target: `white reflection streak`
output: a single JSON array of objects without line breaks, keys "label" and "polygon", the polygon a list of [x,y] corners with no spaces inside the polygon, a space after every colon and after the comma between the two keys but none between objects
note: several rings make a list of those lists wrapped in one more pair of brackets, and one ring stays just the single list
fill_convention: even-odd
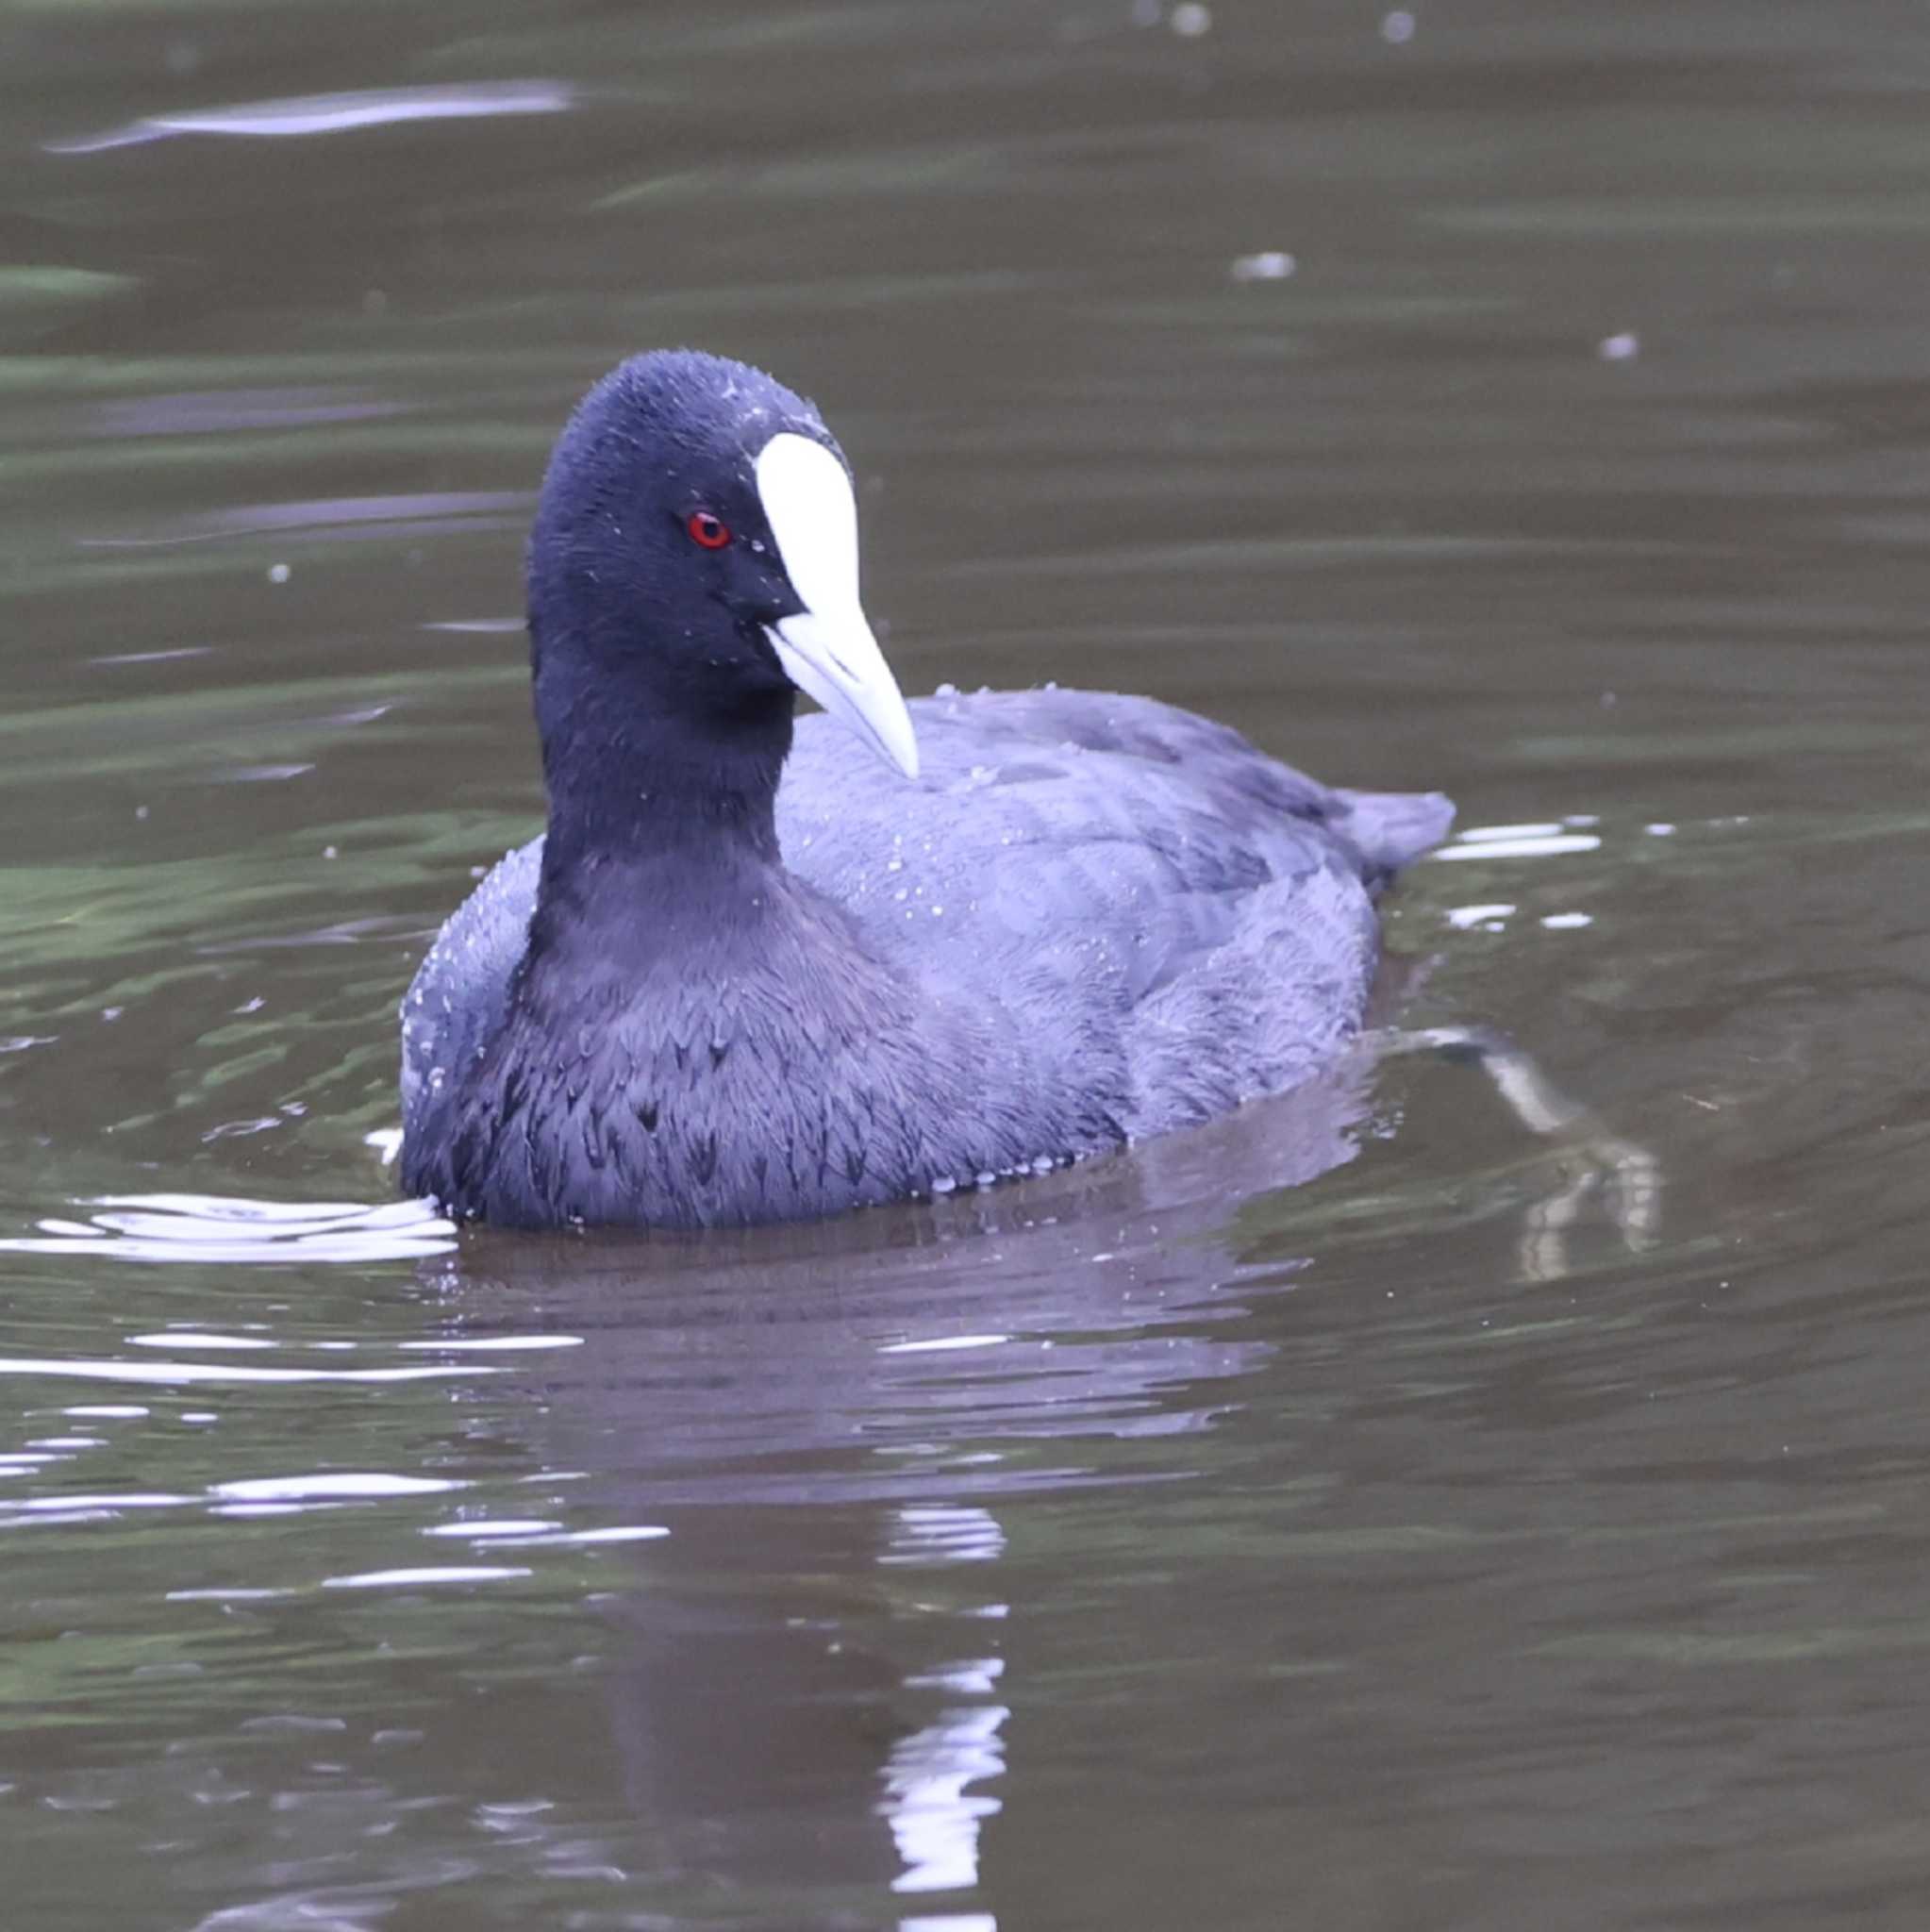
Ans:
[{"label": "white reflection streak", "polygon": [[447,1492],[469,1487],[458,1479],[412,1477],[385,1473],[332,1472],[317,1474],[228,1480],[211,1485],[208,1493],[235,1502],[297,1502],[408,1496]]},{"label": "white reflection streak", "polygon": [[1448,862],[1483,859],[1539,858],[1590,852],[1601,848],[1601,837],[1582,832],[1542,836],[1486,837],[1439,848],[1425,856],[1434,862]]},{"label": "white reflection streak", "polygon": [[1002,1530],[988,1511],[975,1506],[909,1506],[899,1509],[897,1530],[889,1548],[878,1559],[883,1564],[927,1564],[937,1562],[989,1561],[1003,1554],[1006,1544]]},{"label": "white reflection streak", "polygon": [[[897,1742],[882,1773],[886,1795],[880,1805],[905,1868],[891,1885],[894,1892],[916,1893],[968,1890],[978,1884],[978,1840],[981,1823],[1003,1808],[997,1797],[970,1793],[967,1788],[1002,1774],[1006,1767],[1000,1730],[1010,1713],[1003,1705],[948,1707],[929,1724]],[[900,1507],[890,1546],[879,1557],[880,1563],[938,1565],[995,1559],[1007,1546],[1001,1527],[987,1510],[976,1506],[914,1506]],[[989,1696],[1004,1671],[1003,1658],[983,1657],[957,1659],[907,1678],[907,1689],[936,1689],[965,1696]],[[973,1912],[900,1921],[900,1932],[997,1932],[994,1918]]]},{"label": "white reflection streak", "polygon": [[47,152],[74,155],[91,154],[188,134],[279,138],[333,133],[398,123],[561,112],[575,105],[575,91],[564,83],[543,81],[440,86],[283,98],[143,117],[101,134],[44,143]]},{"label": "white reflection streak", "polygon": [[55,1255],[81,1254],[136,1262],[201,1261],[230,1262],[407,1259],[444,1253],[456,1245],[456,1229],[424,1202],[408,1201],[371,1206],[337,1203],[297,1204],[164,1192],[141,1196],[102,1196],[78,1204],[95,1210],[87,1224],[56,1218],[42,1219],[35,1236],[0,1238],[0,1252]]},{"label": "white reflection streak", "polygon": [[978,1840],[980,1823],[1002,1809],[998,1798],[966,1793],[968,1785],[1000,1775],[1005,1770],[1004,1747],[998,1734],[1010,1710],[1003,1705],[949,1709],[934,1724],[899,1741],[883,1772],[887,1793],[883,1808],[906,1870],[891,1883],[894,1892],[968,1890],[978,1882]]},{"label": "white reflection streak", "polygon": [[323,1579],[322,1588],[339,1590],[358,1589],[417,1588],[523,1579],[533,1574],[526,1567],[493,1565],[451,1565],[412,1567],[333,1575]]},{"label": "white reflection streak", "polygon": [[386,1384],[495,1374],[501,1371],[482,1364],[407,1366],[353,1371],[337,1371],[178,1361],[138,1362],[101,1358],[66,1358],[0,1357],[0,1374],[69,1378],[152,1386],[189,1384]]},{"label": "white reflection streak", "polygon": [[1461,828],[1456,836],[1459,842],[1487,842],[1555,836],[1569,828],[1566,822],[1520,822]]},{"label": "white reflection streak", "polygon": [[1013,1338],[1001,1332],[941,1337],[924,1340],[910,1340],[880,1345],[877,1351],[880,1355],[898,1356],[978,1350],[1004,1344]]}]

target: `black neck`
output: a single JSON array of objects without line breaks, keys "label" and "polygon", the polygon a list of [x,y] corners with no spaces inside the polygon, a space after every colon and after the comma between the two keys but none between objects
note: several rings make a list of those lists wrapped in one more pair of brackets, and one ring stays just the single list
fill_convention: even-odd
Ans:
[{"label": "black neck", "polygon": [[613,669],[569,651],[546,650],[538,642],[535,696],[550,808],[541,896],[564,891],[582,907],[599,877],[669,872],[693,900],[714,900],[780,865],[774,813],[776,788],[791,742],[793,693],[784,683],[737,694],[726,704],[713,692],[686,690],[657,675],[648,652],[628,655]]}]

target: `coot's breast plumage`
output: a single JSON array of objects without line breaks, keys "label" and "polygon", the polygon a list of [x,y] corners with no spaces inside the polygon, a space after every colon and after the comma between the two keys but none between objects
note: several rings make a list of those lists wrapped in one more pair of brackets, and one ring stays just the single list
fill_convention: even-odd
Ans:
[{"label": "coot's breast plumage", "polygon": [[[532,611],[552,832],[504,859],[444,927],[404,1002],[405,1182],[458,1213],[516,1224],[701,1224],[808,1215],[1015,1174],[1208,1118],[1254,1096],[1288,1090],[1331,1061],[1358,1028],[1376,958],[1375,896],[1396,869],[1439,839],[1453,814],[1439,795],[1332,791],[1263,755],[1232,729],[1149,698],[1066,690],[939,694],[903,707],[892,685],[807,687],[848,717],[807,717],[790,734],[790,684],[843,674],[854,653],[832,643],[800,670],[778,649],[785,683],[760,820],[755,735],[704,714],[644,636],[618,654],[577,649],[586,620],[558,621],[533,564]],[[725,437],[725,460],[755,478],[769,423]],[[779,414],[832,448],[808,407],[779,390]],[[771,534],[792,578],[797,537],[774,514]],[[595,723],[626,698],[638,707],[626,732]],[[558,637],[564,675],[545,690],[545,649]]]}]

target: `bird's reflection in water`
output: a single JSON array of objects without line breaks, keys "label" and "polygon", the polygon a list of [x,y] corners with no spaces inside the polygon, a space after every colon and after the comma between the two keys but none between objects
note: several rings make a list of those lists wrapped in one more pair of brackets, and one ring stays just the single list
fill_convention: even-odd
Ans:
[{"label": "bird's reflection in water", "polygon": [[584,1341],[512,1370],[516,1399],[491,1411],[524,1458],[553,1474],[561,1507],[616,1526],[667,1525],[669,1538],[638,1544],[619,1587],[597,1600],[611,1638],[599,1668],[631,1820],[605,1849],[619,1871],[727,1889],[740,1907],[793,1924],[799,1890],[850,1907],[835,1923],[976,1932],[994,1924],[981,1894],[984,1825],[1001,1808],[1008,1713],[1026,1694],[1007,1673],[1005,1630],[1026,1612],[1003,1562],[1016,1498],[1072,1486],[1183,1479],[1190,1463],[1173,1441],[1230,1408],[1269,1346],[1230,1321],[1294,1277],[1296,1259],[1241,1263],[1233,1228],[1241,1205],[1350,1160],[1372,1119],[1373,1052],[1320,1083],[1125,1156],[1019,1185],[822,1224],[692,1237],[474,1238],[436,1270],[449,1322],[462,1338],[552,1329]]},{"label": "bird's reflection in water", "polygon": [[1024,1184],[824,1224],[690,1238],[475,1238],[438,1269],[450,1322],[465,1336],[551,1328],[585,1339],[513,1371],[523,1400],[491,1409],[526,1456],[563,1479],[568,1507],[615,1524],[667,1524],[670,1538],[638,1545],[624,1584],[607,1598],[607,1709],[621,1753],[633,1827],[607,1855],[618,1868],[709,1876],[747,1904],[798,1895],[871,1900],[857,1920],[964,1932],[990,1922],[979,1900],[983,1824],[999,1808],[1007,1703],[1004,1631],[1024,1609],[1005,1584],[1003,1505],[1037,1490],[1173,1477],[1168,1436],[1202,1427],[1263,1346],[1220,1334],[1247,1294],[1291,1270],[1242,1273],[1226,1245],[1233,1210],[1254,1191],[1306,1179],[1351,1157],[1367,1101],[1363,1068],[1293,1096],[1115,1159]]}]

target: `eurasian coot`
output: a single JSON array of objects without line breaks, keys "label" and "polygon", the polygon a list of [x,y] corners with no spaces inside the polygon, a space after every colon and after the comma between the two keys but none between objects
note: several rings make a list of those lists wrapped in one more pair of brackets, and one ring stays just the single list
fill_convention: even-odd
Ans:
[{"label": "eurasian coot", "polygon": [[[1375,893],[1397,868],[1440,839],[1452,813],[1440,795],[1333,791],[1264,756],[1230,728],[1149,698],[1043,688],[904,701],[860,609],[856,506],[845,458],[812,405],[750,366],[688,351],[631,358],[588,393],[555,447],[528,555],[528,617],[549,812],[547,836],[505,858],[440,932],[403,1004],[403,1185],[457,1216],[524,1227],[608,1224],[687,1226],[806,1217],[1022,1174],[1188,1124],[1305,1080],[1356,1033],[1376,959]],[[799,689],[829,714],[792,722]]]}]

